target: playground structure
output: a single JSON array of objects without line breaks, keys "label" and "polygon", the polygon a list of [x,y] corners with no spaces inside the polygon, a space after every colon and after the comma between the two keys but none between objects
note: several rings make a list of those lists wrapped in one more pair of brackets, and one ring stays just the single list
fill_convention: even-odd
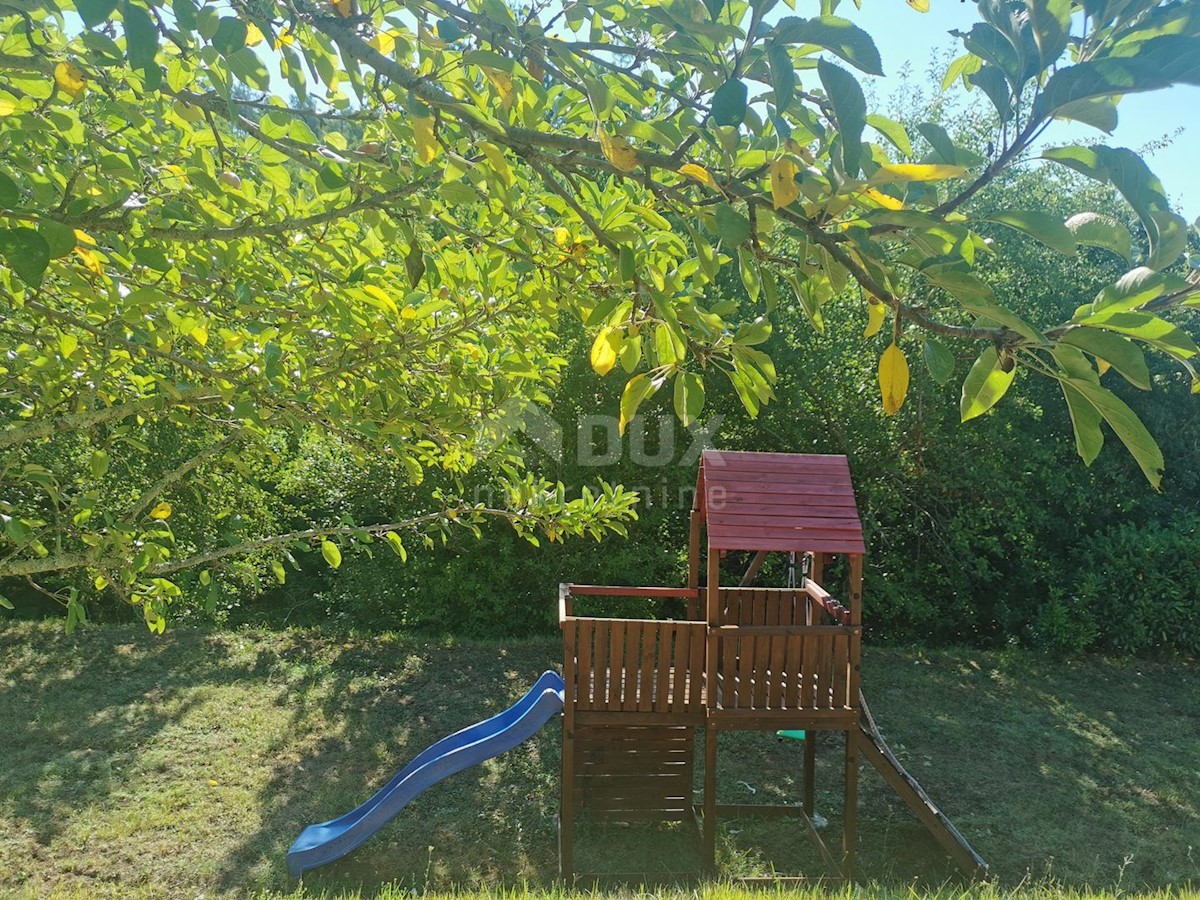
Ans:
[{"label": "playground structure", "polygon": [[[337,819],[306,827],[287,854],[293,876],[342,856],[378,830],[419,793],[454,773],[511,749],[562,712],[562,771],[559,831],[562,877],[575,878],[575,836],[581,814],[600,821],[694,823],[700,833],[703,871],[714,873],[718,817],[787,816],[801,819],[833,879],[851,879],[856,859],[859,755],[872,764],[961,868],[972,877],[985,875],[987,866],[891,752],[874,723],[860,690],[862,579],[865,547],[847,460],[844,456],[704,451],[690,521],[687,587],[560,585],[559,616],[564,641],[563,676],[548,671],[512,709],[441,740],[418,756],[365,804]],[[805,733],[803,796],[799,805],[730,805],[717,803],[717,753],[721,733],[744,730]],[[816,735],[840,732],[844,738],[844,789],[840,854],[830,851],[814,822]],[[625,619],[578,615],[575,602],[598,597],[677,598],[686,608],[685,619]],[[753,586],[768,553],[783,552],[806,561],[802,576],[781,589]],[[847,559],[848,595],[844,605],[820,584],[834,555]],[[698,728],[703,729],[703,801],[693,803]],[[753,554],[744,573],[729,573],[721,564],[739,550]]]},{"label": "playground structure", "polygon": [[[847,460],[844,456],[706,451],[702,456],[691,514],[687,588],[561,585],[560,621],[564,637],[564,705],[560,857],[563,876],[573,876],[575,824],[579,812],[617,821],[689,821],[699,811],[704,869],[714,872],[716,823],[721,816],[786,815],[801,818],[833,877],[851,878],[856,857],[858,761],[860,753],[875,766],[962,868],[973,876],[985,873],[987,867],[892,754],[876,728],[860,692],[862,580],[865,547]],[[805,730],[804,795],[800,806],[718,805],[716,766],[720,734],[735,730],[784,731]],[[841,857],[832,854],[813,822],[816,733],[844,734],[844,793]],[[613,619],[576,615],[576,599],[599,596],[681,598],[687,605],[687,621]],[[802,554],[808,561],[807,572],[792,588],[761,588],[752,585],[768,553]],[[821,586],[822,573],[834,553],[848,557],[848,602],[843,605]],[[703,807],[695,811],[692,801],[695,728],[704,730]],[[734,550],[753,553],[748,569],[726,587],[722,562]]]}]

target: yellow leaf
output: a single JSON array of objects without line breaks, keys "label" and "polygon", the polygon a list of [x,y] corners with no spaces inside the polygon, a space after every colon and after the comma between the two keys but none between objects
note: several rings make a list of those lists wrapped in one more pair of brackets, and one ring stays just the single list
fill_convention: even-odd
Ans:
[{"label": "yellow leaf", "polygon": [[343,18],[349,18],[353,13],[353,0],[330,0],[331,4]]},{"label": "yellow leaf", "polygon": [[786,157],[781,157],[772,163],[769,171],[773,206],[776,210],[789,206],[799,197],[799,187],[795,181],[795,176],[798,172],[797,165]]},{"label": "yellow leaf", "polygon": [[930,9],[930,0],[906,0],[908,5],[915,10],[921,13],[928,13]]},{"label": "yellow leaf", "polygon": [[284,46],[290,46],[294,44],[294,35],[290,26],[284,26],[279,32],[274,43],[274,49],[277,50]]},{"label": "yellow leaf", "polygon": [[368,42],[368,46],[372,47],[385,56],[389,56],[393,55],[395,49],[396,43],[394,36],[387,32],[379,32]]},{"label": "yellow leaf", "polygon": [[1098,374],[1102,376],[1111,368],[1111,364],[1103,358],[1097,357],[1096,359]]},{"label": "yellow leaf", "polygon": [[54,79],[58,86],[73,98],[79,98],[86,90],[86,79],[82,70],[71,62],[59,62],[54,69]]},{"label": "yellow leaf", "polygon": [[884,164],[871,179],[871,183],[878,184],[895,181],[906,182],[927,182],[962,177],[968,173],[964,167],[942,164],[926,164],[904,163],[902,164]]},{"label": "yellow leaf", "polygon": [[172,515],[172,507],[167,501],[160,501],[150,512],[151,517],[158,520],[166,520]]},{"label": "yellow leaf", "polygon": [[208,779],[208,785],[214,787],[220,785],[220,782],[214,779]]},{"label": "yellow leaf", "polygon": [[572,242],[570,231],[563,227],[556,227],[554,230],[554,237],[556,245],[560,248],[565,249],[569,248]]},{"label": "yellow leaf", "polygon": [[208,341],[208,330],[203,326],[201,325],[196,327],[190,332],[189,336],[201,346],[206,346]]},{"label": "yellow leaf", "polygon": [[612,136],[602,130],[597,133],[604,157],[621,172],[631,172],[636,170],[639,165],[636,151],[628,141],[623,138]]},{"label": "yellow leaf", "polygon": [[435,120],[433,116],[421,116],[413,118],[413,124],[419,161],[423,163],[431,163],[437,156],[440,149],[436,139],[435,128]]},{"label": "yellow leaf", "polygon": [[719,190],[717,183],[711,174],[703,167],[694,163],[687,163],[680,167],[678,171],[682,174],[699,182],[713,190]]},{"label": "yellow leaf", "polygon": [[0,96],[0,117],[6,117],[15,113],[17,107],[15,101],[8,97]]},{"label": "yellow leaf", "polygon": [[905,355],[893,341],[880,357],[878,379],[882,394],[884,412],[888,415],[895,415],[901,408],[905,400],[909,383],[909,368]]},{"label": "yellow leaf", "polygon": [[74,234],[79,244],[91,246],[96,246],[96,241],[90,234],[78,229],[74,229]]},{"label": "yellow leaf", "polygon": [[871,298],[868,303],[868,313],[869,317],[868,324],[864,332],[864,338],[870,338],[877,334],[885,321],[886,315],[886,308],[883,303]]},{"label": "yellow leaf", "polygon": [[88,271],[97,276],[101,276],[104,274],[102,266],[98,258],[90,251],[81,247],[76,247],[75,252],[80,257]]},{"label": "yellow leaf", "polygon": [[363,286],[363,291],[377,301],[384,308],[393,315],[398,313],[399,309],[392,296],[387,293],[377,286],[368,284]]},{"label": "yellow leaf", "polygon": [[883,207],[890,210],[899,210],[904,208],[904,203],[900,200],[871,187],[867,187],[863,193],[868,197]]},{"label": "yellow leaf", "polygon": [[435,49],[443,49],[447,47],[446,42],[442,40],[425,28],[425,23],[418,21],[418,42]]},{"label": "yellow leaf", "polygon": [[483,72],[500,96],[502,109],[507,112],[511,107],[515,97],[512,79],[508,73],[500,70],[483,67]]},{"label": "yellow leaf", "polygon": [[592,367],[599,375],[604,376],[614,367],[622,342],[622,336],[620,329],[609,326],[601,329],[595,340],[591,349],[590,360]]},{"label": "yellow leaf", "polygon": [[245,46],[249,47],[253,47],[263,42],[264,36],[260,28],[252,22],[247,24],[247,32],[245,40]]},{"label": "yellow leaf", "polygon": [[494,144],[484,142],[479,145],[492,167],[505,185],[512,186],[512,173],[502,150]]}]

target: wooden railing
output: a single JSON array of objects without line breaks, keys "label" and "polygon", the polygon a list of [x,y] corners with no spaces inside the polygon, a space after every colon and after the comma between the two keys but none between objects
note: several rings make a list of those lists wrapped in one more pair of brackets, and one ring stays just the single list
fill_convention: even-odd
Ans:
[{"label": "wooden railing", "polygon": [[580,718],[602,720],[608,713],[623,717],[638,712],[640,718],[662,722],[693,722],[703,720],[705,708],[704,675],[707,626],[701,621],[620,619],[575,615],[575,596],[610,597],[686,598],[690,605],[698,605],[699,591],[681,588],[562,585],[560,592],[560,622],[564,637],[564,675],[569,701]]}]

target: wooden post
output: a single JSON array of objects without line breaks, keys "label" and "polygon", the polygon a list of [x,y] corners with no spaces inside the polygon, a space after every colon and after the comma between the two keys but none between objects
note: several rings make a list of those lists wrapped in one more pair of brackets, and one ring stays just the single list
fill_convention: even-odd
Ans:
[{"label": "wooden post", "polygon": [[716,874],[715,846],[716,840],[716,776],[718,731],[709,724],[705,729],[704,794],[702,866],[704,874],[711,877]]},{"label": "wooden post", "polygon": [[804,772],[803,807],[805,814],[811,818],[815,811],[815,776],[816,746],[818,733],[810,728],[806,735],[804,751]]},{"label": "wooden post", "polygon": [[850,705],[857,710],[860,706],[861,662],[861,636],[862,614],[862,589],[864,558],[861,554],[852,554],[850,558],[850,593],[849,600],[850,626],[859,629],[852,634],[850,639],[848,696]]},{"label": "wooden post", "polygon": [[856,861],[857,839],[857,821],[858,749],[855,729],[850,729],[845,732],[846,740],[843,827],[843,875],[848,881],[852,879]]},{"label": "wooden post", "polygon": [[690,513],[690,525],[688,559],[688,587],[694,589],[699,586],[701,548],[700,547],[701,515],[698,509],[692,509]]},{"label": "wooden post", "polygon": [[576,698],[580,688],[580,676],[591,678],[589,674],[580,673],[576,655],[576,621],[568,620],[562,623],[564,635],[564,661],[563,672],[565,681],[564,702],[562,725],[562,745],[559,830],[560,878],[569,882],[573,879],[574,795],[574,723]]}]

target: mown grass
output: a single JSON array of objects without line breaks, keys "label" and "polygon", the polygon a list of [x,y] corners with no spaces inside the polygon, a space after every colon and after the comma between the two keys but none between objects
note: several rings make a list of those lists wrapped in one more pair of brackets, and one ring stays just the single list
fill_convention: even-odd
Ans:
[{"label": "mown grass", "polygon": [[[560,657],[558,641],[438,642],[391,634],[352,638],[314,632],[176,630],[158,638],[138,628],[89,628],[68,638],[55,625],[11,624],[0,630],[0,892],[32,897],[395,897],[444,891],[481,896],[562,897],[555,882],[559,728],[553,723],[519,749],[452,778],[423,795],[359,851],[296,884],[286,875],[286,850],[303,825],[339,814],[362,802],[406,760],[442,735],[503,709]],[[893,748],[991,865],[996,883],[979,889],[961,886],[937,847],[880,779],[864,766],[860,801],[860,897],[909,897],[915,890],[946,898],[1109,897],[1144,890],[1182,897],[1200,869],[1200,674],[1192,665],[1091,659],[1070,663],[1021,652],[937,651],[869,648],[864,663],[863,688]],[[800,751],[758,733],[722,737],[719,773],[723,801],[797,800]],[[797,825],[759,821],[722,821],[719,862],[727,876],[821,872]],[[581,867],[687,873],[694,857],[686,831],[608,827],[584,829],[578,848]],[[837,843],[840,748],[827,741],[818,771],[818,807]],[[616,892],[617,896],[731,898],[751,895],[721,884]]]}]

